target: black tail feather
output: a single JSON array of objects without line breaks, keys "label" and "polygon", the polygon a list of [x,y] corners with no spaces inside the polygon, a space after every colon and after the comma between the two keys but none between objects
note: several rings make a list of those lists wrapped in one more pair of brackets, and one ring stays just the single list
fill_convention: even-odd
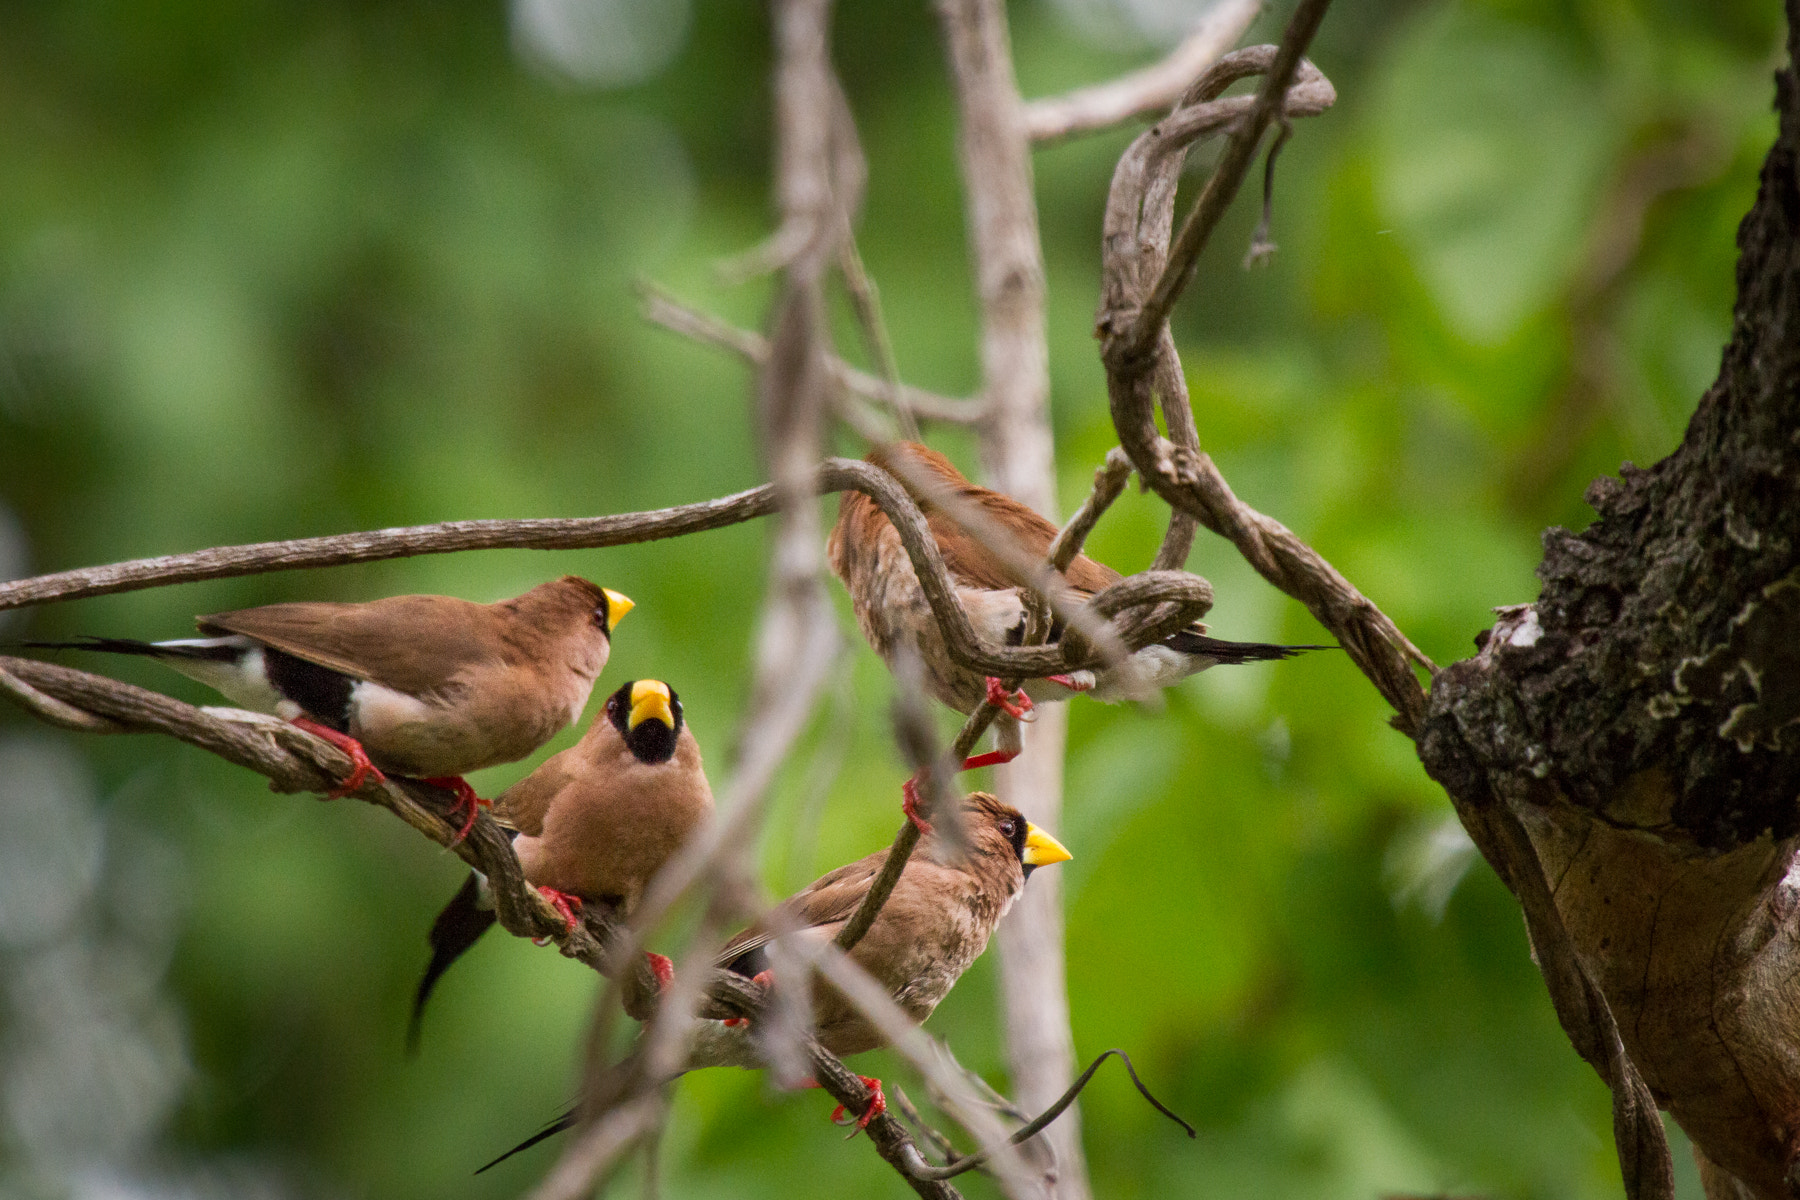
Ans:
[{"label": "black tail feather", "polygon": [[511,1157],[561,1132],[574,1126],[576,1118],[576,1110],[571,1108],[533,1135],[476,1170],[475,1174],[479,1175]]},{"label": "black tail feather", "polygon": [[417,987],[407,1029],[406,1050],[409,1057],[418,1054],[425,1007],[438,981],[456,960],[473,945],[498,919],[494,910],[480,906],[480,880],[472,873],[435,919],[428,938],[432,951],[432,956]]},{"label": "black tail feather", "polygon": [[1163,644],[1178,652],[1209,657],[1221,664],[1236,664],[1287,659],[1305,651],[1336,649],[1341,647],[1322,645],[1286,645],[1222,640],[1189,630],[1182,630],[1165,639]]},{"label": "black tail feather", "polygon": [[228,662],[238,657],[242,650],[228,645],[207,646],[157,644],[136,639],[80,635],[76,641],[21,641],[18,646],[41,649],[67,649],[129,654],[160,658],[186,658]]}]

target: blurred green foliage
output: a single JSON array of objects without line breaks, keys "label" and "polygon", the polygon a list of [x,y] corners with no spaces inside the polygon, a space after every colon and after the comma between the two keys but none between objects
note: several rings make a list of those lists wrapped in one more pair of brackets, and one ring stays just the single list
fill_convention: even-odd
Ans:
[{"label": "blurred green foliage", "polygon": [[[608,513],[697,500],[758,482],[742,367],[640,322],[627,285],[640,272],[747,326],[758,323],[768,288],[719,284],[712,264],[768,232],[768,33],[760,4],[589,5],[653,24],[672,61],[625,57],[626,87],[583,86],[528,44],[527,2],[376,4],[17,0],[0,18],[0,576],[211,546],[461,517]],[[1279,166],[1272,267],[1239,270],[1255,209],[1247,194],[1215,240],[1176,322],[1204,442],[1242,497],[1305,535],[1441,663],[1464,655],[1492,605],[1531,599],[1541,528],[1584,523],[1589,478],[1667,453],[1712,375],[1731,320],[1734,226],[1753,198],[1781,30],[1773,2],[1652,0],[1340,1],[1315,47],[1341,101],[1298,129]],[[1618,1194],[1605,1091],[1558,1031],[1505,890],[1443,834],[1449,808],[1344,656],[1318,653],[1284,665],[1207,673],[1155,711],[1073,704],[1067,821],[1070,985],[1079,1052],[1129,1047],[1154,1088],[1202,1129],[1191,1144],[1107,1075],[1084,1098],[1088,1150],[1101,1196],[1367,1197],[1394,1192],[1597,1198]],[[24,1196],[500,1196],[522,1192],[551,1159],[546,1149],[472,1181],[469,1170],[552,1115],[570,1094],[594,977],[545,950],[493,936],[441,988],[420,1061],[401,1058],[401,1026],[431,916],[461,875],[458,863],[373,809],[267,795],[259,781],[179,745],[52,734],[0,712],[0,813],[10,829],[0,888],[0,1193]],[[720,778],[743,707],[765,532],[750,526],[647,546],[555,555],[497,552],[211,583],[54,606],[0,625],[8,638],[90,632],[180,636],[194,613],[281,599],[440,591],[489,600],[561,572],[583,572],[638,599],[606,677],[671,680]],[[841,5],[835,48],[871,163],[862,239],[909,380],[960,395],[978,378],[952,109],[929,5]],[[672,1196],[901,1195],[902,1187],[866,1147],[833,1137],[817,1094],[771,1095],[756,1074],[712,1071],[682,1082],[663,1152]],[[833,700],[783,781],[763,855],[777,894],[889,838],[902,770],[885,730],[889,679],[858,641]],[[1063,502],[1072,506],[1112,439],[1091,326],[1100,211],[1124,130],[1038,152]],[[1132,36],[1128,0],[1033,0],[1012,11],[1019,76],[1028,96],[1105,78],[1157,52]],[[1222,636],[1316,641],[1321,631],[1212,538],[1190,564],[1215,582]],[[1003,1085],[990,964],[978,963],[930,1026]],[[1148,562],[1165,514],[1128,495],[1089,547],[1126,570]],[[208,694],[148,665],[117,664],[120,675],[204,703]],[[530,768],[518,763],[475,779],[490,796]],[[845,764],[821,801],[814,762]],[[859,1069],[910,1081],[879,1053]],[[968,463],[966,434],[937,437]]]}]

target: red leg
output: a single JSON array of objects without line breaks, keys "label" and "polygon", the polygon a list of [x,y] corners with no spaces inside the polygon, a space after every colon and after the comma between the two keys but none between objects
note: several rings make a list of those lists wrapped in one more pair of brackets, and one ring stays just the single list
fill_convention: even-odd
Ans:
[{"label": "red leg", "polygon": [[546,886],[539,886],[538,890],[564,918],[567,923],[568,931],[573,932],[578,923],[577,912],[583,907],[580,897]]},{"label": "red leg", "polygon": [[1052,682],[1076,692],[1084,692],[1092,689],[1093,683],[1082,683],[1075,680],[1071,675],[1063,674],[1045,676],[1047,681]]},{"label": "red leg", "polygon": [[467,812],[467,818],[460,827],[456,836],[450,844],[454,846],[462,841],[472,829],[480,806],[491,806],[491,801],[479,797],[469,783],[460,776],[426,777],[421,781],[451,791],[456,795],[458,803],[457,813]]},{"label": "red leg", "polygon": [[1004,712],[1016,719],[1022,719],[1033,709],[1033,703],[1022,689],[1010,693],[1006,691],[1000,680],[994,677],[987,677],[985,681],[986,685],[986,699]]},{"label": "red leg", "polygon": [[645,956],[651,970],[657,981],[659,992],[666,991],[674,979],[674,969],[671,959],[666,956],[652,952],[646,952]]},{"label": "red leg", "polygon": [[902,812],[914,825],[923,836],[932,833],[932,826],[919,812],[918,782],[916,776],[906,780],[903,784],[903,799]]},{"label": "red leg", "polygon": [[961,769],[969,770],[1008,763],[1018,757],[1019,751],[1013,750],[995,750],[966,758]]},{"label": "red leg", "polygon": [[358,740],[303,716],[293,719],[290,723],[338,747],[352,760],[352,770],[336,789],[327,794],[328,800],[341,798],[358,790],[372,777],[377,781],[385,780],[385,776],[372,762]]},{"label": "red leg", "polygon": [[[772,987],[773,983],[772,970],[765,970],[758,973],[753,977],[752,981],[766,988]],[[735,1027],[749,1024],[749,1019],[742,1017],[724,1018],[722,1022],[726,1027]],[[809,1082],[800,1086],[817,1086],[816,1083]]]}]

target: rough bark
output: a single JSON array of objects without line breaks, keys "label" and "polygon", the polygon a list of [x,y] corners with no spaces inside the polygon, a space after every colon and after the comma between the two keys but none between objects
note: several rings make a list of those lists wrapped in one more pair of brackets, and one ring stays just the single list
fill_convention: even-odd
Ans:
[{"label": "rough bark", "polygon": [[[1571,1041],[1617,1089],[1621,1081],[1598,1031],[1608,1009],[1626,1059],[1697,1146],[1709,1195],[1791,1196],[1800,1116],[1800,950],[1794,918],[1800,899],[1795,860],[1800,772],[1800,427],[1800,95],[1791,66],[1776,76],[1780,134],[1764,165],[1758,199],[1739,229],[1738,303],[1719,378],[1702,399],[1678,450],[1656,465],[1597,481],[1587,495],[1600,516],[1585,533],[1547,532],[1538,603],[1507,612],[1476,656],[1437,675],[1418,743],[1423,764],[1449,791],[1477,843],[1524,903],[1541,964],[1549,937],[1565,936],[1576,968],[1605,1002],[1594,1005],[1544,971]],[[1546,883],[1549,905],[1535,913],[1527,894]],[[1798,3],[1788,0],[1790,58]]]}]

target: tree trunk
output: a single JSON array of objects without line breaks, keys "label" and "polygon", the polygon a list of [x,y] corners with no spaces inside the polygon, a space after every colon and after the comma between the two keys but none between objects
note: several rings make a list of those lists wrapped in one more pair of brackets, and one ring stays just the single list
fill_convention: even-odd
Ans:
[{"label": "tree trunk", "polygon": [[[989,484],[1054,519],[1056,515],[1053,442],[1049,419],[1049,361],[1045,323],[1045,281],[1032,176],[1030,139],[1014,74],[1004,6],[1000,0],[939,0],[961,112],[959,138],[972,254],[982,315],[981,358],[986,416],[979,428],[980,451]],[[1028,1112],[1042,1111],[1068,1087],[1076,1070],[1064,972],[1064,923],[1059,880],[1037,879],[997,930],[1003,1018],[1013,1097]],[[1024,729],[1023,755],[996,773],[996,794],[1054,833],[1060,828],[1067,714],[1055,710]],[[1055,1155],[1054,1200],[1086,1200],[1090,1193],[1082,1149],[1079,1107],[1073,1105],[1041,1136]]]},{"label": "tree trunk", "polygon": [[[1608,1008],[1620,1043],[1654,1098],[1693,1139],[1711,1197],[1797,1195],[1795,1162],[1800,1136],[1800,947],[1793,918],[1800,904],[1795,835],[1800,832],[1800,377],[1800,177],[1800,100],[1792,68],[1798,0],[1788,0],[1790,67],[1777,75],[1778,138],[1764,165],[1757,202],[1740,227],[1735,324],[1718,379],[1703,398],[1679,448],[1659,464],[1597,481],[1587,495],[1600,516],[1585,533],[1547,532],[1538,603],[1506,612],[1476,656],[1437,675],[1418,748],[1426,769],[1447,788],[1476,842],[1524,903],[1536,950],[1570,1039],[1617,1089],[1621,1082],[1596,1023]],[[1559,986],[1545,950],[1564,936],[1579,976],[1605,1000],[1601,1007]],[[1629,1191],[1635,1188],[1629,1148],[1623,1149]]]}]

